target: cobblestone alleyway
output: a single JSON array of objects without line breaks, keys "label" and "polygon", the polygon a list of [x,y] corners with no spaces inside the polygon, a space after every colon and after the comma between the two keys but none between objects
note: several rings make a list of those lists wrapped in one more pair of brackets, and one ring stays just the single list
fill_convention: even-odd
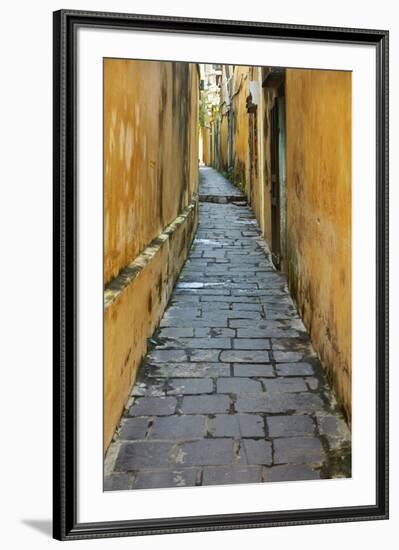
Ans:
[{"label": "cobblestone alleyway", "polygon": [[105,490],[298,480],[350,476],[350,433],[338,408],[288,291],[285,276],[273,268],[261,239],[255,218],[240,192],[212,168],[201,168],[199,228],[188,259],[182,271],[171,301],[158,330],[151,340],[152,347],[143,364],[124,415],[107,454],[105,468]]}]

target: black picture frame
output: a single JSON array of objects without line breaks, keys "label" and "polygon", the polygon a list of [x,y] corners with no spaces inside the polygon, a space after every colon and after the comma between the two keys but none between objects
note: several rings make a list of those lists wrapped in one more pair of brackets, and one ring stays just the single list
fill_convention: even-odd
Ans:
[{"label": "black picture frame", "polygon": [[[53,355],[54,367],[54,417],[53,422],[54,452],[53,496],[54,538],[65,540],[247,528],[388,519],[388,48],[389,32],[385,30],[372,30],[254,22],[231,21],[146,15],[61,10],[53,13],[54,49],[53,59],[54,111],[53,131],[54,135],[53,168],[54,188],[54,241],[54,307]],[[371,45],[376,48],[377,115],[376,124],[376,227],[377,247],[376,268],[377,326],[376,381],[377,423],[376,438],[376,505],[255,513],[225,514],[220,515],[87,523],[77,523],[77,399],[77,267],[76,98],[76,64],[77,58],[76,31],[81,26],[89,27],[219,35],[239,37],[248,37]]]}]

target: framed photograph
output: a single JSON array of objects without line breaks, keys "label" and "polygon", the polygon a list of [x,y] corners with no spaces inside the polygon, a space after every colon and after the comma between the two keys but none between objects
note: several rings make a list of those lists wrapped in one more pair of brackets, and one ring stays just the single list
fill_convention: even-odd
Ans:
[{"label": "framed photograph", "polygon": [[388,31],[61,10],[54,13],[54,537],[63,540],[380,519],[388,518]]}]

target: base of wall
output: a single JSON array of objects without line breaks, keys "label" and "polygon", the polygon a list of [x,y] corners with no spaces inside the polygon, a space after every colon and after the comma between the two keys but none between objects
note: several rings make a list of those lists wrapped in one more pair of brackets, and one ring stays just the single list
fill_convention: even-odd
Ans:
[{"label": "base of wall", "polygon": [[165,310],[177,279],[186,259],[194,237],[198,221],[198,196],[195,195],[187,208],[151,242],[149,246],[106,287],[104,294],[104,451],[107,450],[126,404],[130,390],[134,382],[141,362],[147,351],[147,340],[154,332]]},{"label": "base of wall", "polygon": [[[288,286],[296,307],[309,334],[313,347],[317,354],[329,383],[333,389],[347,423],[351,426],[352,410],[352,395],[351,364],[346,357],[351,357],[350,345],[351,347],[350,328],[348,332],[348,338],[343,343],[350,347],[348,353],[337,338],[338,328],[334,313],[340,311],[337,304],[336,309],[323,307],[328,301],[326,297],[321,294],[320,288],[304,268],[304,259],[299,259],[291,247],[288,252],[288,267],[287,272]],[[341,313],[340,322],[350,327],[350,304],[347,314]],[[333,288],[337,288],[336,284]]]}]

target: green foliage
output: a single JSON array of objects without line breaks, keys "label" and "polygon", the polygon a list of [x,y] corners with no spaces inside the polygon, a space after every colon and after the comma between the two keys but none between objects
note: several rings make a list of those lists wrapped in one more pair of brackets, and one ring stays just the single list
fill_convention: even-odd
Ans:
[{"label": "green foliage", "polygon": [[230,181],[233,185],[239,189],[244,192],[245,188],[245,184],[241,180],[240,174],[236,173],[233,167],[230,167],[228,171],[223,170],[221,173],[224,177]]},{"label": "green foliage", "polygon": [[208,113],[210,110],[212,114],[210,115],[212,119],[216,118],[218,116],[220,109],[219,105],[213,105],[210,103],[208,93],[204,91],[200,91],[199,108],[199,122],[201,127],[206,127],[207,118],[209,121]]}]

